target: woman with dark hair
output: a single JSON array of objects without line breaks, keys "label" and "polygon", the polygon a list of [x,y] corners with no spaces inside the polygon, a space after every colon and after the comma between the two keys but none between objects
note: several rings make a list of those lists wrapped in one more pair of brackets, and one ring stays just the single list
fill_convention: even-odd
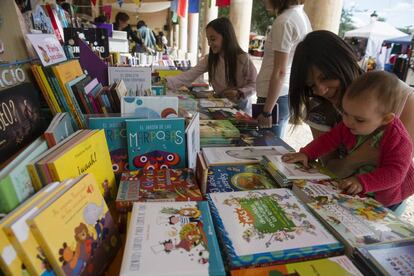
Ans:
[{"label": "woman with dark hair", "polygon": [[191,69],[177,76],[166,78],[168,88],[174,90],[178,89],[182,86],[190,86],[195,79],[204,73],[208,71],[209,82],[213,87],[218,96],[228,98],[237,104],[239,108],[244,110],[250,113],[251,107],[251,103],[250,99],[255,90],[256,80],[256,70],[254,65],[247,54],[240,47],[237,40],[234,29],[229,19],[222,17],[209,22],[206,28],[206,35],[210,47],[209,54],[199,61],[197,65]]},{"label": "woman with dark hair", "polygon": [[[263,111],[258,117],[259,127],[266,128],[273,128],[273,130],[278,137],[283,137],[284,132],[288,122],[289,116],[289,109],[288,100],[290,69],[296,46],[299,42],[307,33],[311,31],[311,26],[308,18],[303,9],[304,0],[264,0],[265,7],[269,12],[277,15],[267,36],[264,48],[264,54],[261,68],[257,78],[257,90],[258,98],[257,103],[264,103]],[[278,122],[272,122],[272,113],[276,103],[278,106]]]},{"label": "woman with dark hair", "polygon": [[[345,92],[352,82],[363,73],[357,62],[356,56],[351,47],[342,39],[332,32],[322,30],[309,33],[298,45],[294,56],[291,71],[289,97],[292,124],[299,124],[303,121],[309,125],[314,139],[327,132],[342,120],[341,111],[342,100]],[[346,177],[362,165],[378,165],[379,153],[377,148],[371,146],[372,138],[365,142],[350,154],[348,154],[342,150],[321,158],[329,168],[340,177]],[[414,134],[414,93],[408,85],[400,81],[400,85],[394,89],[399,95],[399,102],[394,113],[399,117],[413,140]]]},{"label": "woman with dark hair", "polygon": [[113,25],[114,30],[123,31],[127,32],[128,41],[129,40],[135,42],[137,46],[143,45],[142,44],[142,40],[138,37],[136,32],[133,31],[129,23],[129,19],[130,19],[129,15],[123,12],[118,12],[116,15],[114,24]]}]

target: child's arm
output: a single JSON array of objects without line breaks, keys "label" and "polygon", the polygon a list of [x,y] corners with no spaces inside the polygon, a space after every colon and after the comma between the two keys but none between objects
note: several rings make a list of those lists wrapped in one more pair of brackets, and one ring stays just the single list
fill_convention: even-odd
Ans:
[{"label": "child's arm", "polygon": [[299,153],[289,153],[285,154],[282,156],[282,160],[287,163],[293,163],[300,162],[305,166],[303,167],[308,168],[308,158],[306,155],[306,154],[298,152]]},{"label": "child's arm", "polygon": [[386,144],[382,146],[387,148],[385,149],[381,149],[379,167],[372,172],[358,175],[357,177],[363,189],[363,193],[381,191],[400,184],[405,177],[408,171],[412,161],[412,152],[413,146],[409,138],[403,137],[391,137],[391,139],[387,139]]},{"label": "child's arm", "polygon": [[318,137],[311,142],[303,148],[300,149],[300,152],[305,154],[311,161],[319,157],[332,152],[340,146],[341,142],[352,136],[352,135],[342,122],[336,126],[328,132]]}]

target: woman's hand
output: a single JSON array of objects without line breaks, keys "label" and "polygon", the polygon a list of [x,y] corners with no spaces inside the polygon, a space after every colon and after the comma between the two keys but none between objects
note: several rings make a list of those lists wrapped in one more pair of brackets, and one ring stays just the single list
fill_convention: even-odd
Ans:
[{"label": "woman's hand", "polygon": [[298,162],[302,163],[305,168],[309,168],[308,163],[308,157],[306,154],[300,152],[296,153],[288,153],[283,155],[281,160],[287,163],[294,163]]},{"label": "woman's hand", "polygon": [[234,102],[238,101],[240,97],[239,92],[237,89],[227,89],[225,90],[221,93],[224,97],[225,97]]},{"label": "woman's hand", "polygon": [[272,116],[266,117],[265,117],[261,114],[259,114],[257,118],[258,122],[259,129],[260,128],[271,128],[272,126]]},{"label": "woman's hand", "polygon": [[347,178],[340,181],[339,184],[339,189],[340,189],[346,194],[351,195],[355,195],[361,193],[363,190],[362,184],[359,181],[357,177],[353,176],[348,178]]}]

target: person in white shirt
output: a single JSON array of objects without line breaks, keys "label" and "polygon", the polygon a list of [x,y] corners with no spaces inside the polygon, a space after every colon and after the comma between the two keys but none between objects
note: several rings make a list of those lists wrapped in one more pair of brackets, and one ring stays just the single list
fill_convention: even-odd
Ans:
[{"label": "person in white shirt", "polygon": [[[303,9],[303,4],[305,0],[264,0],[265,7],[270,12],[275,12],[277,16],[273,23],[271,28],[267,35],[265,43],[262,65],[256,81],[257,98],[257,103],[264,103],[263,112],[257,117],[260,128],[273,128],[273,130],[278,137],[283,137],[284,132],[289,118],[288,96],[290,73],[293,56],[297,45],[312,29],[308,18]],[[272,122],[272,112],[277,102],[279,115],[279,122]]]}]

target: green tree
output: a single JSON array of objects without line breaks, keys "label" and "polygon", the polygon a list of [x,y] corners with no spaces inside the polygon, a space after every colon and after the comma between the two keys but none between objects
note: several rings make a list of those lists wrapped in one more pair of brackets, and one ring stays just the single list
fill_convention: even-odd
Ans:
[{"label": "green tree", "polygon": [[341,12],[341,16],[339,30],[339,35],[340,37],[344,37],[345,32],[355,29],[354,23],[352,19],[353,13],[353,9],[345,9],[343,8]]},{"label": "green tree", "polygon": [[228,6],[226,7],[220,7],[218,10],[218,17],[228,17],[229,15],[230,7]]},{"label": "green tree", "polygon": [[250,30],[252,32],[254,32],[260,35],[265,35],[267,30],[268,26],[272,25],[274,18],[274,16],[269,15],[268,11],[264,8],[263,0],[253,0],[252,15]]}]

